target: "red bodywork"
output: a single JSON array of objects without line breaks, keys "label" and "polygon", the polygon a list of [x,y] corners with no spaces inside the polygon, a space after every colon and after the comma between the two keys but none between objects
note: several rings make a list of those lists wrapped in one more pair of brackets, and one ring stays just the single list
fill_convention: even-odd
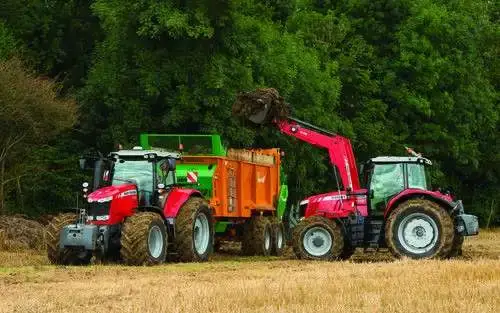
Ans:
[{"label": "red bodywork", "polygon": [[[305,217],[320,215],[330,219],[339,218],[345,218],[352,214],[356,214],[365,217],[369,215],[368,208],[367,193],[367,189],[361,189],[354,193],[347,195],[345,191],[333,192],[311,196],[301,202],[301,205],[307,205],[304,214]],[[430,191],[419,189],[406,189],[392,198],[388,203],[383,216],[387,217],[392,210],[401,202],[410,198],[423,196],[432,199],[438,203],[449,206],[452,201],[452,197],[448,195],[435,191]]]},{"label": "red bodywork", "polygon": [[346,191],[333,192],[312,196],[301,202],[301,204],[307,204],[305,212],[305,217],[317,215],[325,216],[330,219],[335,218],[345,218],[352,214],[357,214],[361,216],[368,216],[367,193],[365,189],[361,189],[356,192],[356,194],[352,194],[346,195]]},{"label": "red bodywork", "polygon": [[[368,195],[366,189],[361,189],[358,172],[352,147],[350,140],[342,136],[334,134],[324,134],[322,130],[316,131],[313,126],[306,123],[302,124],[297,119],[285,119],[281,120],[276,120],[275,124],[282,133],[301,140],[318,147],[323,148],[328,150],[331,164],[335,165],[338,169],[341,180],[346,190],[351,192],[342,191],[338,191],[312,196],[302,201],[302,205],[307,204],[304,214],[307,217],[316,215],[320,215],[330,218],[344,218],[355,213],[362,216],[368,216]],[[412,197],[421,196],[431,198],[438,202],[449,205],[452,200],[451,196],[435,191],[430,191],[419,189],[406,189],[391,199],[388,204],[385,210],[385,217],[401,201]]]},{"label": "red bodywork", "polygon": [[296,138],[321,148],[327,149],[329,154],[331,164],[337,166],[341,179],[346,189],[350,188],[350,190],[360,190],[360,185],[358,173],[352,146],[349,139],[339,135],[330,136],[307,128],[292,120],[281,120],[276,122],[280,131],[285,134]]},{"label": "red bodywork", "polygon": [[99,201],[99,200],[111,197],[107,202],[111,201],[109,212],[109,219],[106,221],[92,221],[93,224],[102,225],[108,225],[121,223],[125,217],[133,215],[134,211],[138,206],[138,200],[136,186],[132,184],[125,184],[121,185],[104,187],[97,190],[88,195],[88,203]]},{"label": "red bodywork", "polygon": [[177,216],[178,212],[182,206],[189,198],[193,196],[197,196],[202,197],[201,193],[197,190],[193,189],[173,188],[169,193],[163,209],[163,211],[165,218],[174,218]]},{"label": "red bodywork", "polygon": [[[111,202],[109,210],[109,220],[101,220],[91,221],[92,224],[101,225],[110,225],[122,223],[125,218],[133,215],[138,207],[139,205],[136,186],[133,184],[122,184],[124,185],[109,186],[101,188],[93,192],[88,195],[88,203],[103,201],[101,202]],[[164,217],[176,217],[177,214],[182,205],[192,196],[201,196],[199,191],[192,189],[173,188],[168,194],[163,210]],[[111,198],[109,200],[105,198]],[[106,201],[101,200],[106,199]]]},{"label": "red bodywork", "polygon": [[421,197],[423,196],[435,200],[437,203],[441,203],[449,206],[453,199],[450,195],[442,193],[438,191],[432,191],[417,189],[409,188],[411,189],[406,189],[394,197],[389,201],[384,213],[384,217],[387,217],[392,210],[401,202],[407,199],[415,197]]}]

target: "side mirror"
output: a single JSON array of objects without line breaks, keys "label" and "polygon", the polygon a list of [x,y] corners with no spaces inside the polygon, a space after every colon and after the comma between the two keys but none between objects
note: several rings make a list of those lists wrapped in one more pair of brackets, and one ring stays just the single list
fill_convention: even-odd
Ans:
[{"label": "side mirror", "polygon": [[81,170],[85,170],[86,168],[86,159],[84,158],[80,158],[79,161],[79,165]]},{"label": "side mirror", "polygon": [[175,171],[176,167],[176,160],[174,159],[168,159],[168,162],[169,168],[171,171]]}]

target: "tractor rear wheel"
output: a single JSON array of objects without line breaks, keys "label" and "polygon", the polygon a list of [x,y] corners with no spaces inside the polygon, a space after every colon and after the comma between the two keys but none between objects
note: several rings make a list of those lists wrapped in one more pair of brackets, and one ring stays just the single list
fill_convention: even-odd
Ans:
[{"label": "tractor rear wheel", "polygon": [[336,222],[321,216],[314,216],[304,219],[298,223],[293,232],[293,249],[296,255],[299,259],[318,260],[335,260],[340,258],[344,248],[344,235],[342,229]]},{"label": "tractor rear wheel", "polygon": [[285,249],[285,243],[284,226],[282,222],[277,222],[272,224],[272,239],[271,254],[275,256],[281,256],[283,253]]},{"label": "tractor rear wheel", "polygon": [[406,256],[414,259],[433,258],[444,258],[448,256],[452,248],[454,236],[454,230],[452,218],[445,209],[436,203],[429,200],[419,199],[405,201],[399,205],[390,215],[386,223],[385,236],[388,247],[394,256],[399,258]]},{"label": "tractor rear wheel", "polygon": [[153,265],[161,263],[165,261],[167,248],[167,236],[166,227],[163,219],[159,214],[151,212],[137,212],[136,214],[126,219],[122,227],[120,240],[121,246],[120,253],[121,257],[125,264],[130,265]]},{"label": "tractor rear wheel", "polygon": [[175,239],[173,245],[174,260],[184,262],[198,262],[207,261],[211,252],[213,251],[214,230],[213,225],[213,217],[207,201],[201,198],[194,197],[187,200],[181,208],[176,218],[175,225]]},{"label": "tractor rear wheel", "polygon": [[47,253],[50,263],[61,265],[86,265],[90,263],[92,256],[91,252],[68,248],[62,249],[59,248],[61,231],[65,226],[77,222],[77,215],[73,213],[64,213],[56,216],[51,220],[47,226],[46,232],[47,244]]},{"label": "tractor rear wheel", "polygon": [[268,256],[271,254],[272,238],[272,229],[270,219],[264,216],[253,216],[246,223],[244,227],[244,231],[242,245],[242,250],[245,255],[259,255]]}]

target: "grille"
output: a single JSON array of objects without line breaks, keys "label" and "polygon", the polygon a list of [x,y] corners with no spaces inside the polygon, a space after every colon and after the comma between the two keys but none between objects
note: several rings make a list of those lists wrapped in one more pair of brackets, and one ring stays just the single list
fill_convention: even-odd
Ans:
[{"label": "grille", "polygon": [[102,202],[104,203],[94,202],[89,204],[89,215],[92,216],[97,216],[108,215],[110,209],[111,203],[110,201],[108,202]]}]

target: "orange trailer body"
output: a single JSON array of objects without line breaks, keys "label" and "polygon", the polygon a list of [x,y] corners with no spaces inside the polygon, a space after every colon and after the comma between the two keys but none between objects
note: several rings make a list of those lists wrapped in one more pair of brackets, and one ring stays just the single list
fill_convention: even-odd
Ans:
[{"label": "orange trailer body", "polygon": [[185,155],[179,163],[197,165],[201,164],[216,165],[216,169],[212,179],[212,196],[209,200],[214,212],[214,217],[218,218],[222,217],[233,218],[250,217],[256,212],[262,212],[266,215],[275,215],[280,189],[280,153],[279,149],[240,150],[230,149],[226,156],[193,156]]}]

